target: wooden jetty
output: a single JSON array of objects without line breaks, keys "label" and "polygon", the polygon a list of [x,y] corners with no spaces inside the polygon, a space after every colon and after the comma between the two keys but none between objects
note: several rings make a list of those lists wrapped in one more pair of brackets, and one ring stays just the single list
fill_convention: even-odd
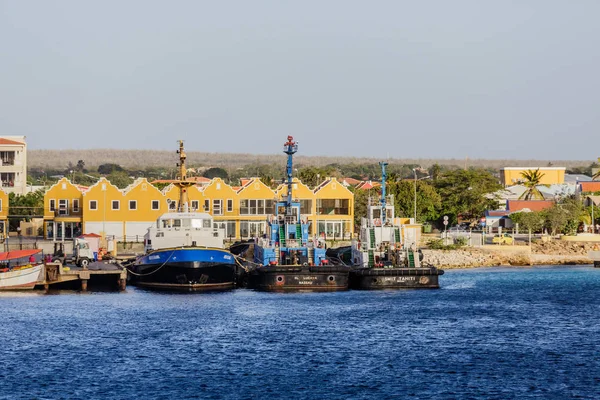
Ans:
[{"label": "wooden jetty", "polygon": [[99,262],[91,263],[87,268],[81,268],[73,266],[66,266],[59,262],[51,262],[45,264],[42,273],[43,280],[39,281],[36,287],[42,287],[48,291],[53,285],[57,286],[60,284],[70,283],[75,284],[84,292],[88,290],[88,285],[92,285],[97,281],[101,280],[105,283],[113,279],[115,283],[114,287],[121,291],[125,291],[127,278],[127,270],[117,263]]}]

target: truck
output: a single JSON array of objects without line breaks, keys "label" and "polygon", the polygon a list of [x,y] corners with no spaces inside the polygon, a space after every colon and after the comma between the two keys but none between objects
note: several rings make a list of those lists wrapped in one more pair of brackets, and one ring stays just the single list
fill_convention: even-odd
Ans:
[{"label": "truck", "polygon": [[54,244],[54,251],[52,259],[53,262],[60,261],[63,265],[68,264],[74,264],[86,269],[90,262],[94,261],[95,259],[93,252],[90,248],[89,244],[84,238],[75,238],[73,241],[73,254],[66,256],[64,249],[64,243],[58,242]]}]

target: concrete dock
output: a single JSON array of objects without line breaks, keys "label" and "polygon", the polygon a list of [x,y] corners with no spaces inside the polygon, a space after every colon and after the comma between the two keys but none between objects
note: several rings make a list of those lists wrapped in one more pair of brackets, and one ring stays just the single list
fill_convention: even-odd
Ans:
[{"label": "concrete dock", "polygon": [[59,262],[46,263],[43,269],[41,279],[35,287],[48,290],[54,287],[62,287],[66,285],[75,286],[84,292],[96,285],[102,285],[106,287],[113,287],[117,290],[124,291],[126,287],[127,275],[127,270],[117,263],[112,262],[93,262],[86,268],[81,268],[76,266],[64,265]]}]

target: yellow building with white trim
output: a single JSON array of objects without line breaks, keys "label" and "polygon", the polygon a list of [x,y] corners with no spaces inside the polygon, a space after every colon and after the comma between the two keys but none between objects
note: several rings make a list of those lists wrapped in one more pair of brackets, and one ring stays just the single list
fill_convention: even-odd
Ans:
[{"label": "yellow building with white trim", "polygon": [[44,237],[50,239],[62,240],[67,239],[71,239],[82,234],[83,210],[83,194],[80,188],[72,183],[68,178],[62,178],[48,189],[44,196]]},{"label": "yellow building with white trim", "polygon": [[[113,185],[105,178],[101,178],[97,183],[83,191],[64,178],[46,192],[44,197],[45,209],[45,238],[58,240],[69,239],[82,233],[92,233],[114,236],[119,240],[141,241],[148,228],[161,214],[179,209],[179,189],[173,185],[160,190],[143,178],[137,180],[128,187],[122,190]],[[287,195],[287,186],[282,185],[275,190],[266,185],[258,178],[252,178],[241,187],[235,189],[219,178],[215,178],[205,187],[193,186],[188,189],[190,211],[206,212],[213,215],[215,226],[225,229],[227,238],[234,239],[256,237],[265,233],[267,218],[273,214],[276,202]],[[354,230],[353,220],[354,198],[352,193],[334,178],[328,178],[314,190],[294,178],[293,185],[293,199],[301,202],[301,216],[310,222],[309,234],[314,235],[325,235],[329,238],[349,237]]]}]

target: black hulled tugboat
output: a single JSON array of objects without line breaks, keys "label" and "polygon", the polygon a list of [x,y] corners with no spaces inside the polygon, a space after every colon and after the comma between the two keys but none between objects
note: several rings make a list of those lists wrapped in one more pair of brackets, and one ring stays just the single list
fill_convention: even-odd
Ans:
[{"label": "black hulled tugboat", "polygon": [[293,200],[292,191],[293,154],[297,152],[298,146],[294,141],[292,136],[288,136],[288,140],[284,145],[284,153],[288,155],[287,170],[287,196],[282,199],[277,198],[274,214],[267,219],[267,232],[262,238],[258,238],[254,246],[254,256],[253,260],[256,267],[249,273],[248,288],[265,291],[335,291],[348,289],[349,266],[343,265],[331,265],[326,255],[325,247],[319,240],[309,239],[308,228],[308,219],[300,214],[300,204],[299,200]]},{"label": "black hulled tugboat", "polygon": [[360,231],[359,240],[353,242],[351,247],[345,251],[340,251],[339,259],[350,256],[353,267],[350,273],[350,289],[390,289],[413,288],[439,288],[438,278],[444,271],[423,262],[422,254],[418,249],[415,235],[410,241],[406,239],[407,233],[399,218],[395,218],[393,196],[386,196],[386,162],[380,162],[382,173],[381,197],[379,201],[373,201],[369,198],[367,217],[362,220]]},{"label": "black hulled tugboat", "polygon": [[179,156],[179,178],[175,185],[179,188],[180,198],[178,210],[161,215],[149,229],[144,238],[146,253],[127,266],[130,282],[137,286],[161,290],[194,291],[216,291],[233,289],[235,285],[237,265],[234,256],[228,251],[224,249],[223,242],[225,235],[224,230],[215,228],[211,214],[195,212],[188,207],[188,189],[195,184],[186,179],[185,154],[182,141],[180,141]]}]

